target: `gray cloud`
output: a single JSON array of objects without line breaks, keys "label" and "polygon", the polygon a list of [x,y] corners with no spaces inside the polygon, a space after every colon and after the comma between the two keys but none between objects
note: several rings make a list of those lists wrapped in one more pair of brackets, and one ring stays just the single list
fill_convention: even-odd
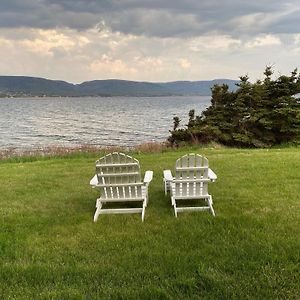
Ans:
[{"label": "gray cloud", "polygon": [[272,24],[272,29],[277,33],[299,33],[300,31],[300,8],[299,6],[299,10],[294,12],[290,13],[287,17],[277,21]]},{"label": "gray cloud", "polygon": [[283,1],[279,0],[260,0],[257,4],[253,1],[227,0],[222,1],[216,0],[192,0],[188,1],[176,0],[171,1],[145,0],[97,0],[12,0],[0,2],[0,27],[61,28],[65,27],[80,30],[91,28],[102,22],[113,31],[117,31],[128,34],[162,37],[189,36],[197,36],[205,33],[216,32],[233,35],[251,35],[259,33],[282,33],[299,32],[299,25],[298,0]]}]

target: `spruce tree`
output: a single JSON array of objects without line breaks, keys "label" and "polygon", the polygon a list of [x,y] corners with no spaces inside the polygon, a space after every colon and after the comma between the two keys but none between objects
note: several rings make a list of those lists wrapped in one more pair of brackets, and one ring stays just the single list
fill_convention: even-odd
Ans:
[{"label": "spruce tree", "polygon": [[278,144],[289,142],[299,143],[300,137],[300,102],[298,93],[300,93],[300,76],[296,68],[290,76],[282,75],[272,81],[273,70],[269,65],[264,72],[265,77],[262,81],[258,80],[254,83],[250,82],[248,76],[241,76],[238,84],[238,89],[234,92],[229,91],[228,85],[215,85],[212,89],[211,105],[199,116],[195,116],[195,110],[190,110],[189,115],[189,121],[186,128],[178,129],[179,123],[179,119],[174,118],[174,128],[169,139],[170,143],[192,142],[206,143],[212,141],[216,141],[228,145],[237,146],[260,147],[267,147]]}]

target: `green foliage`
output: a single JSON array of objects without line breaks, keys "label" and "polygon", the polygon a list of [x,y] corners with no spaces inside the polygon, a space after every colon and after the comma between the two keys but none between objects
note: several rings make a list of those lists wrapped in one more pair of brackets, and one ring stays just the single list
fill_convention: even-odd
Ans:
[{"label": "green foliage", "polygon": [[195,110],[189,111],[189,121],[186,128],[179,128],[178,122],[171,133],[169,140],[173,145],[182,142],[192,142],[205,143],[213,141],[232,146],[261,147],[267,147],[279,144],[291,142],[299,143],[300,137],[300,100],[295,95],[300,92],[300,77],[296,69],[292,72],[290,76],[282,75],[274,80],[270,79],[273,73],[271,67],[267,67],[264,73],[265,77],[263,81],[258,80],[254,83],[250,83],[248,76],[241,76],[238,84],[238,90],[231,92],[226,84],[220,85],[215,85],[212,90],[211,106],[204,111],[201,116],[195,116]]}]

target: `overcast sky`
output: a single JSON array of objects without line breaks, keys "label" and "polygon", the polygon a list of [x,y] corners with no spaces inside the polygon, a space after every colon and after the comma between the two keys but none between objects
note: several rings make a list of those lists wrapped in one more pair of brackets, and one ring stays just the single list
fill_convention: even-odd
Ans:
[{"label": "overcast sky", "polygon": [[64,80],[75,83],[89,80],[114,78],[143,81],[203,80],[221,78],[237,79],[241,75],[248,74],[252,80],[260,78],[266,65],[274,65],[275,75],[289,73],[300,64],[300,0],[261,0],[257,1],[233,0],[67,0],[0,0],[0,75],[22,75]]}]

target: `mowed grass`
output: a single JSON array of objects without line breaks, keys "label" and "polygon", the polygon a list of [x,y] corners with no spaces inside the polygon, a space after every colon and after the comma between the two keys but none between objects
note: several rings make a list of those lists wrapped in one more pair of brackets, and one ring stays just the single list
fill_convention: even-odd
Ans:
[{"label": "mowed grass", "polygon": [[[94,174],[94,163],[102,154],[77,155],[67,158],[44,158],[12,160],[0,163],[0,299],[300,299],[300,148],[261,150],[187,148],[163,153],[132,153],[140,162],[143,170],[154,170],[154,177],[150,187],[149,205],[146,210],[145,223],[141,222],[140,215],[100,215],[97,224],[92,221],[98,191],[89,187],[89,180]],[[218,174],[218,180],[210,186],[210,192],[213,196],[216,218],[207,212],[181,213],[176,220],[172,210],[169,196],[164,195],[162,173],[163,169],[173,169],[176,159],[182,155],[191,152],[204,155],[209,159],[210,167]]]}]

